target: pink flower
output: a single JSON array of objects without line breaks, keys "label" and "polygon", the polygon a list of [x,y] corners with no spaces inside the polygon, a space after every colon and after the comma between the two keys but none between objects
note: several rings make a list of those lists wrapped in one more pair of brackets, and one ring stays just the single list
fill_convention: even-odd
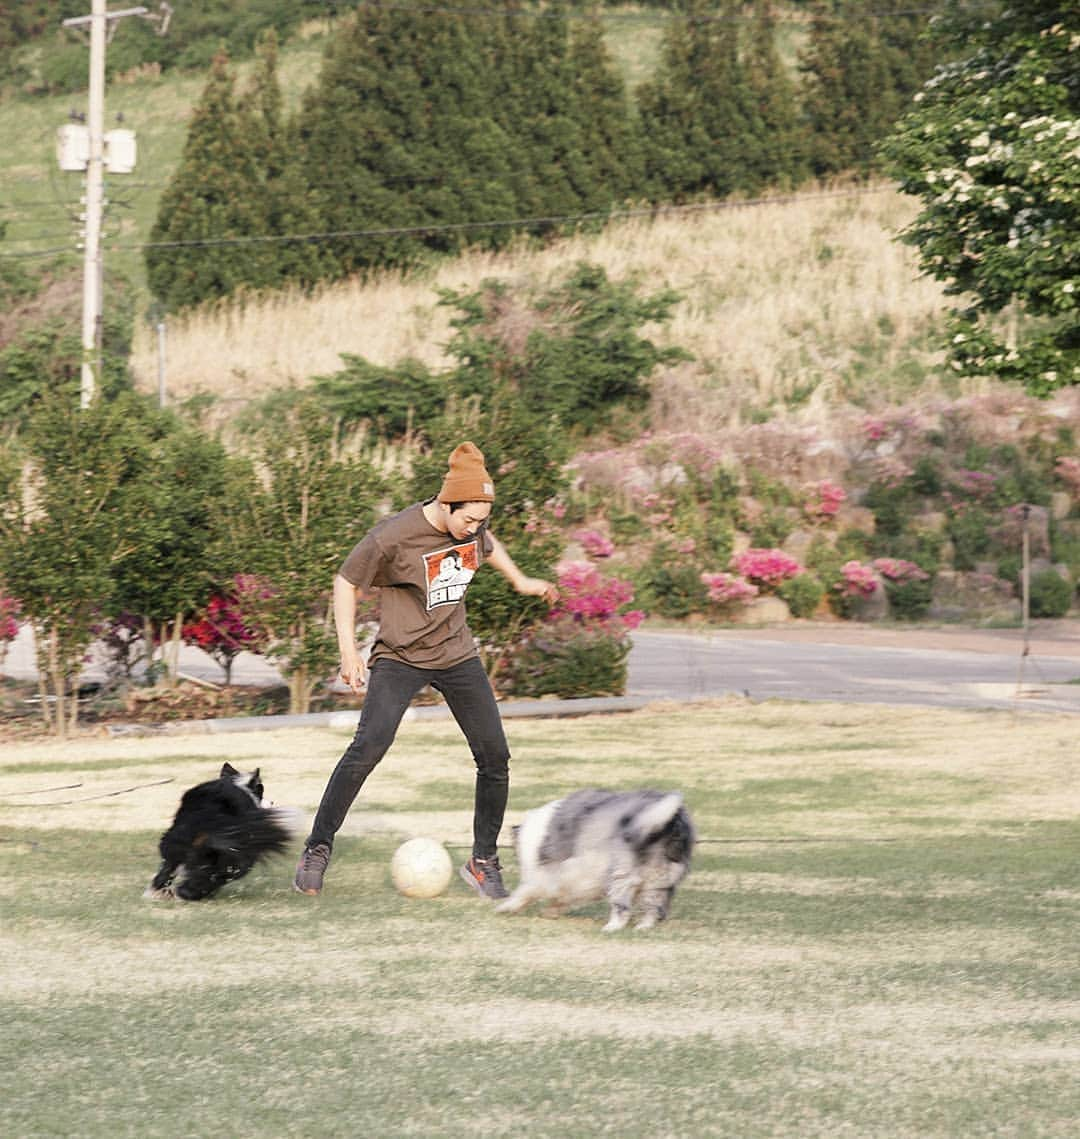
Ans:
[{"label": "pink flower", "polygon": [[881,419],[874,417],[866,417],[863,422],[863,430],[866,437],[870,442],[879,442],[887,433],[887,427],[885,422]]}]

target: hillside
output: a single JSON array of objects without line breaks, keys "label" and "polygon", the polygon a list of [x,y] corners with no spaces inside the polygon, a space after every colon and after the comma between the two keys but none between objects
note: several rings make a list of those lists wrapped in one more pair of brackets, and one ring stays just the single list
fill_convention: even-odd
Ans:
[{"label": "hillside", "polygon": [[[670,286],[683,296],[668,327],[654,331],[658,340],[687,349],[695,358],[655,377],[654,414],[674,430],[754,417],[771,408],[855,402],[874,407],[934,391],[942,382],[933,334],[945,305],[939,284],[918,276],[911,252],[894,237],[913,214],[913,205],[886,185],[851,191],[818,191],[745,206],[622,219],[598,235],[580,235],[543,249],[467,255],[410,278],[395,274],[329,287],[309,298],[296,292],[208,310],[168,322],[166,341],[166,383],[172,399],[206,392],[230,403],[340,369],[343,351],[389,366],[410,355],[436,367],[444,362],[448,312],[437,306],[439,288],[468,288],[488,277],[545,284],[560,279],[579,260],[600,264],[614,279],[634,279],[646,292]],[[133,362],[140,387],[157,390],[158,345],[152,328],[139,327]]]}]

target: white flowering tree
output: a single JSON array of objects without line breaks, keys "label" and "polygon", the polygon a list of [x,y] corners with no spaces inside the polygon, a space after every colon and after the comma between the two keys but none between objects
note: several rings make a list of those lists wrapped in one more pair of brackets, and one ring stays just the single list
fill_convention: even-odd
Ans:
[{"label": "white flowering tree", "polygon": [[919,248],[923,270],[946,283],[947,292],[958,297],[950,333],[951,365],[964,374],[991,375],[1021,383],[1032,393],[1043,396],[1064,385],[1080,383],[1080,322],[1077,317],[1077,293],[1080,288],[1080,13],[1075,1],[1014,0],[993,12],[984,4],[969,12],[957,1],[930,28],[955,60],[941,68],[916,97],[916,104],[883,146],[884,157],[905,191],[922,199],[923,209],[902,237]]}]

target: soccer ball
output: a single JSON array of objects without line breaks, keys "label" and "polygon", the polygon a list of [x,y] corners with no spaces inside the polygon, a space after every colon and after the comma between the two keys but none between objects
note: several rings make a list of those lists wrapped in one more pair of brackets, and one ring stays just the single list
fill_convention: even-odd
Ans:
[{"label": "soccer ball", "polygon": [[452,861],[444,846],[437,840],[425,837],[418,837],[406,841],[397,848],[391,860],[391,877],[396,888],[402,895],[412,898],[433,898],[443,893],[449,885],[452,875]]}]

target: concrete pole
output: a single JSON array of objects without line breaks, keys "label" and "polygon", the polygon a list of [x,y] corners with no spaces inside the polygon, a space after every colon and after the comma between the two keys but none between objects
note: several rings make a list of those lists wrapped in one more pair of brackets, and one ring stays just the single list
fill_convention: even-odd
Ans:
[{"label": "concrete pole", "polygon": [[104,177],[104,106],[107,17],[106,0],[92,0],[90,23],[90,53],[88,115],[89,152],[86,179],[84,279],[83,283],[82,354],[80,404],[83,409],[89,407],[95,395],[100,364],[100,331],[102,304],[101,291],[103,272],[101,247]]}]

